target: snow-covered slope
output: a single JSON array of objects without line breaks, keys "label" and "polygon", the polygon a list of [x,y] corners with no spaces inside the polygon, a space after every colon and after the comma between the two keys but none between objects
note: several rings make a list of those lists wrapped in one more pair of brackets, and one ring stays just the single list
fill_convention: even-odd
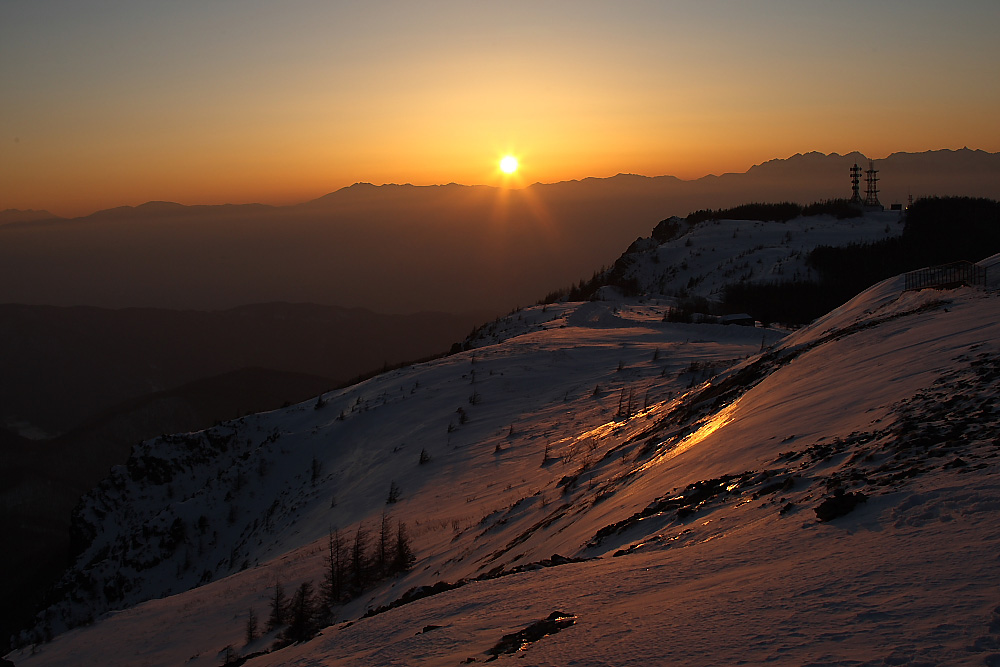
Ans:
[{"label": "snow-covered slope", "polygon": [[[228,656],[256,654],[247,665],[450,665],[491,659],[505,635],[535,628],[511,641],[530,664],[985,664],[1000,662],[1000,475],[996,397],[1000,382],[1000,296],[973,288],[904,292],[898,278],[883,282],[794,335],[740,326],[664,323],[662,305],[652,301],[541,306],[519,313],[526,334],[388,374],[288,409],[244,418],[201,433],[168,436],[146,443],[82,506],[80,526],[89,544],[66,580],[68,596],[43,619],[58,635],[54,641],[9,655],[16,664],[217,665]],[[375,529],[383,512],[408,524],[416,559],[414,567],[335,610],[337,621],[312,640],[268,653],[275,632],[244,646],[244,625],[249,608],[264,619],[275,580],[290,590],[303,581],[320,582],[329,530]],[[405,591],[445,581],[422,597]],[[64,625],[95,621],[60,635]]]},{"label": "snow-covered slope", "polygon": [[639,292],[649,294],[701,296],[711,300],[721,300],[724,286],[742,282],[779,282],[814,279],[814,271],[805,263],[809,252],[820,245],[844,246],[854,243],[870,243],[902,234],[905,219],[899,211],[868,211],[863,216],[838,220],[831,215],[801,216],[784,222],[744,220],[708,220],[695,225],[687,225],[685,220],[678,218],[673,220],[678,236],[661,242],[652,237],[637,240],[619,260],[617,268],[623,279],[635,279]]},{"label": "snow-covered slope", "polygon": [[[706,310],[718,310],[727,286],[743,283],[775,283],[816,280],[818,276],[807,261],[810,252],[820,246],[838,247],[876,242],[901,235],[906,219],[901,211],[867,211],[859,217],[840,219],[828,214],[803,216],[784,221],[737,220],[721,218],[692,223],[683,218],[673,217],[660,222],[649,237],[637,238],[611,267],[594,276],[601,286],[593,297],[616,302],[622,298],[616,284],[630,284],[632,289],[643,296],[638,301],[663,310],[677,306],[690,296],[707,299]],[[464,344],[468,348],[494,344],[515,336],[540,329],[563,312],[564,306],[554,302],[540,309],[519,310],[477,328]],[[592,320],[599,316],[605,319],[604,326],[616,326],[615,313],[585,311],[578,316]],[[714,319],[700,312],[696,319]]]}]

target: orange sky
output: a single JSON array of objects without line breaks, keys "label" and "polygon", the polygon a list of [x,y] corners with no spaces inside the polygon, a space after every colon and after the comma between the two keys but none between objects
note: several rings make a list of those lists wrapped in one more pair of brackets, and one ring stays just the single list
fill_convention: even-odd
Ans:
[{"label": "orange sky", "polygon": [[694,178],[710,173],[744,171],[754,164],[800,152],[862,152],[876,158],[895,152],[964,147],[1000,152],[996,118],[1000,103],[1000,4],[990,0],[883,2],[714,1],[501,3],[409,2],[330,3],[317,0],[167,3],[52,0],[44,3],[13,0],[0,4],[0,208],[43,209],[67,216],[151,200],[203,203],[247,202],[290,203],[311,199],[355,182],[501,184],[497,161],[508,151],[522,160],[517,183],[549,182],[624,172]]}]

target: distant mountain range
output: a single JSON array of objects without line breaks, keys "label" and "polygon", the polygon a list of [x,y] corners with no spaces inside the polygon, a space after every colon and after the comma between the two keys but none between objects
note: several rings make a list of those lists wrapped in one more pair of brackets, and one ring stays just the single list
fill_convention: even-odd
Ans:
[{"label": "distant mountain range", "polygon": [[[686,181],[672,176],[646,177],[627,173],[608,178],[591,178],[547,184],[537,183],[527,187],[537,190],[573,188],[576,194],[601,188],[601,184],[619,186],[627,179],[652,181],[661,186],[669,183],[679,187],[712,188],[720,183],[728,185],[767,181],[777,189],[783,180],[799,200],[807,198],[814,187],[816,198],[833,198],[850,193],[846,186],[839,195],[831,193],[835,182],[849,183],[845,171],[855,163],[867,170],[870,159],[879,171],[880,187],[887,201],[903,201],[907,196],[958,195],[997,197],[996,177],[1000,174],[1000,154],[966,148],[956,150],[944,149],[916,153],[898,152],[881,159],[870,158],[857,151],[845,154],[813,152],[799,153],[787,158],[770,160],[752,167],[745,172],[706,176]],[[187,205],[162,201],[152,201],[136,206],[122,206],[98,211],[83,218],[133,217],[137,214],[157,216],[165,215],[231,212],[256,213],[330,205],[355,204],[389,196],[408,195],[414,202],[422,200],[427,190],[455,194],[464,189],[494,189],[488,186],[465,186],[454,183],[433,186],[357,183],[304,203],[285,207],[260,204]],[[0,224],[26,223],[67,219],[44,210],[0,210]],[[574,184],[582,184],[585,188],[574,188]]]},{"label": "distant mountain range", "polygon": [[[0,224],[0,302],[117,307],[141,306],[216,309],[266,301],[303,301],[392,312],[424,310],[485,310],[500,313],[538,299],[542,291],[588,277],[595,268],[614,262],[617,250],[647,232],[660,219],[707,207],[718,208],[753,201],[814,201],[851,196],[849,168],[855,163],[867,168],[865,155],[806,153],[757,165],[742,174],[726,174],[685,181],[669,176],[650,177],[629,175],[532,185],[519,190],[453,184],[434,186],[356,184],[303,204],[281,207],[259,205],[187,206],[162,201],[105,210],[80,218],[43,220],[41,212],[3,212]],[[1000,198],[1000,154],[964,149],[894,154],[876,162],[882,203],[905,203],[908,196],[961,195]]]}]

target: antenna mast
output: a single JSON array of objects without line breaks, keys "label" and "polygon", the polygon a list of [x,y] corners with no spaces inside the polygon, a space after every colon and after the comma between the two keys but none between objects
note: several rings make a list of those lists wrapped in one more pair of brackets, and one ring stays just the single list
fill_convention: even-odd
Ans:
[{"label": "antenna mast", "polygon": [[878,179],[877,175],[878,171],[874,167],[874,161],[869,159],[869,168],[866,172],[867,191],[864,206],[875,208],[883,208],[878,199],[878,192],[877,185]]},{"label": "antenna mast", "polygon": [[861,169],[856,162],[851,169],[852,195],[850,202],[852,204],[862,205],[863,203],[859,193],[860,189],[859,185],[861,176],[862,169]]}]

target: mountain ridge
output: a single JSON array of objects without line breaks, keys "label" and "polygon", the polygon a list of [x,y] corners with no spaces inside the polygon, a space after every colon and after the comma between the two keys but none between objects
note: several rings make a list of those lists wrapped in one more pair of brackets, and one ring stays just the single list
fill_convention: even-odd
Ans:
[{"label": "mountain ridge", "polygon": [[[685,180],[669,174],[651,176],[631,173],[620,173],[607,177],[594,176],[553,182],[538,182],[512,189],[543,188],[571,184],[611,182],[625,178],[684,184],[693,184],[738,176],[780,173],[786,176],[801,176],[800,170],[803,165],[822,166],[821,161],[838,166],[852,160],[864,168],[870,159],[878,166],[914,168],[906,162],[928,163],[945,158],[949,160],[947,165],[927,165],[934,169],[951,169],[1000,171],[1000,154],[965,147],[958,149],[933,149],[925,151],[895,151],[882,158],[871,158],[856,150],[843,154],[817,151],[799,152],[785,158],[774,158],[750,166],[745,172],[711,173]],[[203,213],[214,211],[263,213],[275,210],[309,207],[333,202],[348,195],[369,195],[379,191],[414,192],[464,188],[475,189],[504,190],[502,186],[450,183],[420,185],[409,183],[386,183],[356,182],[307,201],[281,206],[257,202],[210,204],[184,204],[171,201],[151,200],[138,205],[126,205],[102,209],[81,216],[61,217],[45,211],[10,209],[0,212],[0,224],[22,223],[27,224],[40,222],[128,216],[138,213],[152,213],[158,215],[168,215],[180,212]]]}]

